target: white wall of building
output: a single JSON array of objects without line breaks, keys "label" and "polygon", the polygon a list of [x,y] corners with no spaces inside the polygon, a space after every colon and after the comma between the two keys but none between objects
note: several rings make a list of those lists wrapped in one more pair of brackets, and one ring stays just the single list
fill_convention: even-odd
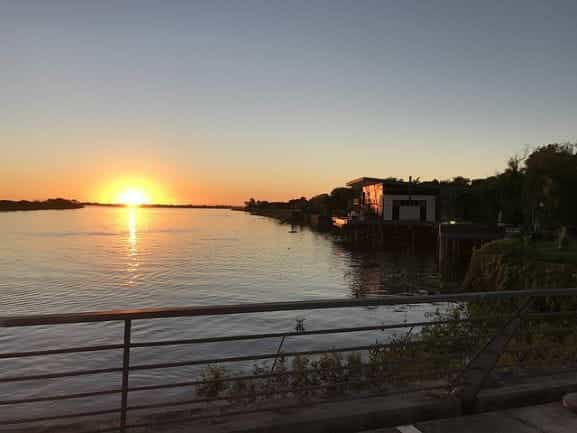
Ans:
[{"label": "white wall of building", "polygon": [[399,221],[420,221],[421,207],[419,206],[405,206],[401,205],[399,208]]},{"label": "white wall of building", "polygon": [[427,222],[436,222],[436,196],[432,195],[420,195],[414,194],[410,196],[408,195],[388,195],[384,194],[382,198],[383,219],[386,221],[392,221],[393,217],[393,202],[399,200],[408,200],[410,199],[415,200],[426,201],[427,211]]}]

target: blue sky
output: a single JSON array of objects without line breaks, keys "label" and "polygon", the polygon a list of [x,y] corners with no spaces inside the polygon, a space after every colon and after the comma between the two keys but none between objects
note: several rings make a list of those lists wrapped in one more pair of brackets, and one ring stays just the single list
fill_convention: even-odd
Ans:
[{"label": "blue sky", "polygon": [[576,139],[577,98],[577,1],[209,1],[49,1],[0,2],[1,113],[0,148],[4,163],[0,175],[0,196],[7,198],[40,198],[62,195],[92,200],[114,179],[146,179],[164,191],[164,201],[239,203],[249,197],[280,199],[323,192],[361,175],[436,178],[487,176],[504,167],[507,158],[529,146]]}]

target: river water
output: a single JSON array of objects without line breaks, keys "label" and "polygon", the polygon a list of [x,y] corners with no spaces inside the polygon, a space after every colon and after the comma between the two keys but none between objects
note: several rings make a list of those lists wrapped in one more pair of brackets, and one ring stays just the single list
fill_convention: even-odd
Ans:
[{"label": "river water", "polygon": [[[0,213],[0,316],[150,307],[160,307],[376,296],[439,289],[435,253],[398,250],[375,252],[352,252],[337,244],[330,236],[302,228],[295,230],[274,220],[231,210],[86,207],[76,210]],[[419,320],[438,306],[423,305],[395,308],[374,308],[262,314],[186,319],[166,319],[135,322],[133,334],[134,341],[144,341],[294,330],[297,320],[303,321],[305,329],[392,323]],[[122,336],[121,324],[106,323],[25,328],[0,328],[0,353],[72,346],[120,343]],[[174,346],[134,351],[132,362],[137,364],[252,354],[276,351],[279,341],[261,341],[230,344],[206,344],[198,346]],[[0,360],[0,378],[79,369],[119,367],[120,352]],[[0,399],[103,390],[118,387],[118,374],[0,384]],[[53,415],[80,408],[87,409],[114,407],[119,399],[115,396],[0,408],[0,419],[26,414]],[[283,351],[304,350],[373,343],[391,337],[380,331],[318,338],[302,337],[287,339]],[[188,380],[198,375],[198,369],[184,367],[166,370],[148,370],[131,374],[131,386],[148,385]],[[131,395],[131,401],[158,401],[190,395],[190,390],[179,390]]]}]

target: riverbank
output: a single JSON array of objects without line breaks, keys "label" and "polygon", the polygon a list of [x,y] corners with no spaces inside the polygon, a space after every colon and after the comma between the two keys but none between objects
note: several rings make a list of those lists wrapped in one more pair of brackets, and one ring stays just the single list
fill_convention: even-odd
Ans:
[{"label": "riverbank", "polygon": [[271,208],[255,209],[243,209],[235,208],[232,210],[243,210],[254,215],[264,216],[275,219],[288,224],[306,225],[318,231],[327,231],[331,229],[332,225],[332,221],[331,217],[317,213],[310,212],[306,212],[300,209],[290,209],[270,207]]},{"label": "riverbank", "polygon": [[464,281],[464,290],[469,291],[498,290],[516,290],[540,287],[552,288],[563,287],[574,287],[577,283],[577,246],[575,242],[562,249],[557,248],[553,241],[542,241],[527,243],[520,239],[509,239],[489,243],[474,251],[468,271]]},{"label": "riverbank", "polygon": [[18,201],[4,200],[0,200],[0,212],[21,211],[48,210],[57,210],[76,209],[83,208],[85,205],[75,200],[71,200],[56,198],[58,199],[50,199],[43,201],[28,201],[24,200]]}]

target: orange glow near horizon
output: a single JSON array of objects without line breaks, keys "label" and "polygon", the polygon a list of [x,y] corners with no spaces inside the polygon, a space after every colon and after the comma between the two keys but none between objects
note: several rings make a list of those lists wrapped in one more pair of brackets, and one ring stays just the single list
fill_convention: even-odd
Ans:
[{"label": "orange glow near horizon", "polygon": [[163,189],[156,184],[146,179],[120,179],[110,182],[107,186],[100,188],[99,198],[100,203],[104,203],[125,204],[123,205],[134,207],[146,204],[171,204],[171,199],[166,194]]}]

